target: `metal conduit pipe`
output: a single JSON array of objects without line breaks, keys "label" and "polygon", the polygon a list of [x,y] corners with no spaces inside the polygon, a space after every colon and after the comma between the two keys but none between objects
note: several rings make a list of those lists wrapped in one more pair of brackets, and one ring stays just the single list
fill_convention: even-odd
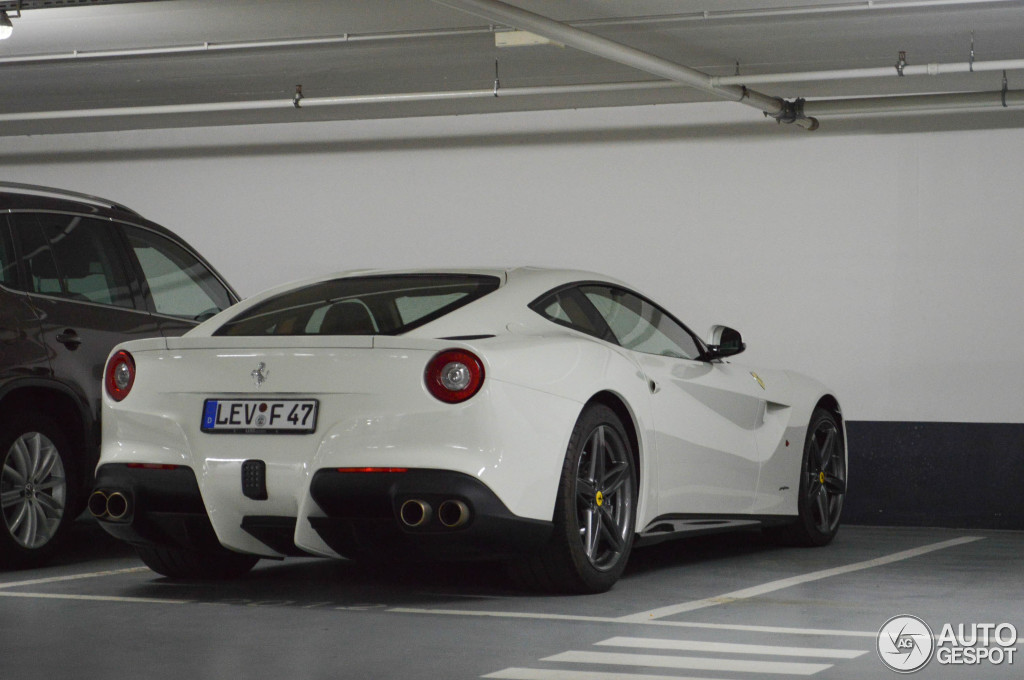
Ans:
[{"label": "metal conduit pipe", "polygon": [[[809,117],[979,108],[1014,107],[1024,106],[1024,90],[1008,90],[1004,99],[1002,91],[966,93],[873,97],[792,102],[795,112]],[[72,110],[41,111],[0,114],[0,123],[48,120],[179,114],[188,114],[296,108],[292,99],[269,100]],[[365,105],[486,98],[493,99],[495,95],[493,89],[476,90],[325,97],[308,97],[301,100],[301,107]],[[536,96],[676,87],[682,86],[672,81],[647,81],[564,86],[501,88],[500,96]]]},{"label": "metal conduit pipe", "polygon": [[[44,63],[57,61],[164,56],[221,51],[254,50],[285,47],[305,47],[344,43],[373,42],[481,35],[508,31],[513,29],[491,26],[478,26],[446,29],[430,29],[369,33],[347,33],[342,35],[228,42],[210,42],[149,48],[131,48],[112,50],[75,50],[66,52],[0,57],[0,65],[9,64]],[[875,12],[887,10],[916,9],[938,6],[946,8],[979,4],[1022,4],[1020,0],[862,0],[855,2],[788,7],[784,6],[753,9],[708,10],[656,15],[601,18],[564,22],[570,26],[580,28],[670,24],[677,23],[704,23],[720,20],[767,18],[781,18],[794,16],[842,14],[853,12]]]},{"label": "metal conduit pipe", "polygon": [[794,103],[760,93],[739,85],[714,85],[711,76],[700,71],[587,32],[497,0],[432,0],[439,4],[532,32],[554,41],[688,86],[727,100],[739,102],[758,109],[782,122],[793,123],[812,129],[817,128],[817,122],[795,114]]},{"label": "metal conduit pipe", "polygon": [[682,87],[678,83],[670,81],[649,81],[640,83],[630,82],[588,84],[569,86],[538,86],[501,88],[496,96],[494,89],[467,90],[435,92],[396,93],[372,95],[353,95],[333,97],[303,97],[296,108],[294,99],[284,99],[127,107],[117,107],[92,109],[37,111],[0,114],[0,123],[9,122],[146,115],[188,114],[277,109],[310,108],[322,106],[343,106],[404,103],[503,97],[555,95],[670,88]]},{"label": "metal conduit pipe", "polygon": [[932,112],[936,111],[993,108],[1014,108],[1024,106],[1024,90],[892,96],[868,97],[845,99],[806,101],[803,105],[805,115],[818,116],[851,115],[889,113]]},{"label": "metal conduit pipe", "polygon": [[[755,74],[743,76],[712,76],[712,81],[719,85],[763,84],[874,78],[900,77],[895,66],[852,69],[842,69],[783,73]],[[982,61],[955,63],[933,63],[918,65],[908,65],[903,67],[903,76],[929,75],[935,76],[944,74],[1024,69],[1024,59]]]},{"label": "metal conduit pipe", "polygon": [[419,39],[426,38],[470,36],[494,33],[496,29],[488,27],[471,27],[462,29],[427,29],[415,31],[388,32],[369,34],[347,34],[335,36],[229,42],[217,43],[213,42],[150,48],[131,48],[112,50],[75,51],[30,55],[0,57],[0,65],[92,60],[119,58],[166,56],[212,52],[252,50],[287,47],[312,47],[337,44]]}]

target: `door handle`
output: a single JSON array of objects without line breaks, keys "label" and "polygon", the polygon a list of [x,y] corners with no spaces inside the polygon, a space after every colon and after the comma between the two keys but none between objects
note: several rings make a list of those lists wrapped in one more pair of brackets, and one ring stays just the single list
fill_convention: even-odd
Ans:
[{"label": "door handle", "polygon": [[82,341],[75,330],[68,328],[56,336],[56,341],[64,345],[69,350],[75,350],[81,345]]}]

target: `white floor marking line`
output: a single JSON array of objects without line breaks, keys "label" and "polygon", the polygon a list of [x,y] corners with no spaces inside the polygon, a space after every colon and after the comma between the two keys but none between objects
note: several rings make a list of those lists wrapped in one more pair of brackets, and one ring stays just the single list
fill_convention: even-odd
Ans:
[{"label": "white floor marking line", "polygon": [[699,670],[745,672],[766,674],[799,675],[811,675],[832,667],[832,664],[816,664],[792,662],[777,662],[758,660],[740,660],[716,658],[657,655],[627,654],[581,651],[569,651],[541,659],[544,662],[560,662],[682,669],[691,670]]},{"label": "white floor marking line", "polygon": [[891,554],[878,558],[774,581],[757,586],[704,599],[659,608],[621,617],[623,622],[640,622],[669,616],[755,597],[779,590],[822,579],[885,565],[923,555],[932,552],[981,540],[983,537],[966,536]]},{"label": "white floor marking line", "polygon": [[822,629],[807,629],[783,627],[674,621],[653,620],[629,621],[619,617],[614,618],[519,612],[506,612],[482,610],[463,610],[395,607],[386,610],[392,613],[454,616],[573,621],[622,625],[641,625],[667,627],[689,628],[707,630],[721,630],[776,634],[836,637],[854,637],[873,638],[877,637],[877,631],[857,631]]},{"label": "white floor marking line", "polygon": [[539,620],[559,620],[604,623],[618,623],[618,619],[613,618],[573,615],[518,612],[506,612],[482,610],[460,610],[393,607],[386,610],[393,613],[468,616],[507,618],[519,618]]},{"label": "white floor marking line", "polygon": [[612,673],[604,672],[565,670],[555,670],[520,668],[512,667],[480,677],[502,680],[712,680],[707,678],[697,678],[691,677],[625,673],[617,672]]},{"label": "white floor marking line", "polygon": [[808,658],[823,658],[854,659],[868,652],[865,650],[836,649],[822,648],[807,648],[759,645],[697,641],[626,637],[615,637],[594,644],[601,646],[629,647],[636,648],[734,654],[752,654],[774,656],[792,656]]},{"label": "white floor marking line", "polygon": [[142,566],[129,568],[113,570],[44,578],[16,582],[0,583],[0,589],[12,588],[26,586],[60,582],[90,578],[102,577],[106,576],[149,571],[149,567]]},{"label": "white floor marking line", "polygon": [[42,593],[14,592],[0,592],[0,597],[9,597],[90,601],[121,602],[158,604],[188,604],[194,601],[185,600],[113,596]]}]

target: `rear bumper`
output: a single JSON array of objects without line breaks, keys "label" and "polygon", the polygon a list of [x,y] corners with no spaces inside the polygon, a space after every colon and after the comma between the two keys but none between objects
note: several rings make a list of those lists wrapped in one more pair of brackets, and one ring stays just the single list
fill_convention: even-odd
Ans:
[{"label": "rear bumper", "polygon": [[[446,470],[409,469],[404,472],[343,472],[325,468],[313,474],[309,494],[320,511],[304,520],[328,547],[343,557],[400,560],[458,560],[511,559],[542,548],[551,534],[552,523],[515,516],[485,484],[466,474]],[[150,469],[108,463],[97,470],[96,490],[109,494],[116,491],[127,497],[128,513],[117,519],[98,517],[100,525],[112,535],[133,545],[176,547],[191,550],[219,549],[221,544],[208,516],[193,469],[183,466],[172,469]],[[245,515],[237,529],[267,547],[272,555],[303,554],[293,543],[304,518]],[[468,515],[458,526],[445,526],[437,512],[446,501],[461,503]],[[419,501],[430,509],[419,526],[409,526],[401,519],[401,507],[408,501]]]},{"label": "rear bumper", "polygon": [[[509,559],[537,550],[545,544],[551,533],[553,523],[516,517],[487,486],[473,477],[459,472],[425,469],[409,469],[403,472],[342,472],[332,469],[322,469],[313,476],[309,494],[326,516],[309,518],[310,524],[324,542],[340,555],[356,559],[367,556],[392,559],[463,560],[486,559]],[[439,514],[446,502],[450,508],[457,503],[465,508],[467,516],[459,526],[446,526]],[[402,519],[402,506],[410,501],[422,503],[427,509],[420,524],[412,526]]]}]

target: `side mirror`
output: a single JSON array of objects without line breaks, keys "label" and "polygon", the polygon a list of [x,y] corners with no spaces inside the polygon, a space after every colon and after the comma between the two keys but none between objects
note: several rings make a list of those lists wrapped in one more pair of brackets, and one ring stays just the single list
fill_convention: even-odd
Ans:
[{"label": "side mirror", "polygon": [[717,359],[732,356],[740,353],[744,351],[746,347],[738,330],[722,325],[715,325],[710,329],[708,337],[708,354],[710,359]]}]

